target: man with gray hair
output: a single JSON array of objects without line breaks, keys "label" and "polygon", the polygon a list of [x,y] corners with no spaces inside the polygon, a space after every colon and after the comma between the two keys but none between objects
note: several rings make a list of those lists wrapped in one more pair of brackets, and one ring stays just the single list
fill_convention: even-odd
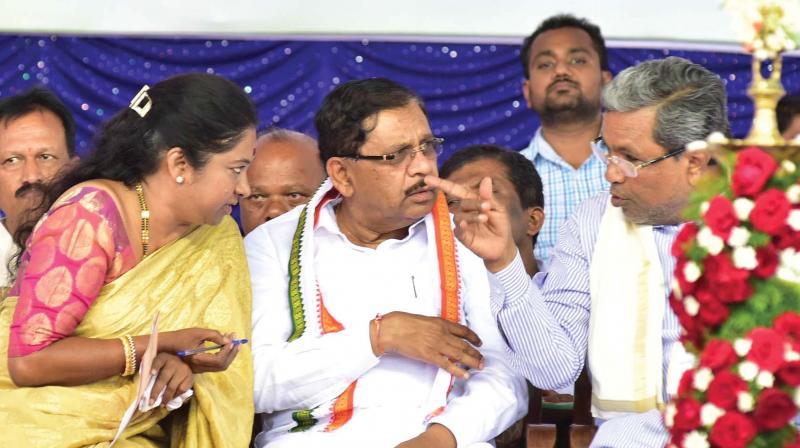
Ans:
[{"label": "man with gray hair", "polygon": [[529,279],[513,241],[507,212],[492,195],[491,179],[485,179],[477,196],[464,187],[430,176],[425,181],[461,199],[461,208],[473,210],[474,216],[459,224],[459,239],[485,260],[492,281],[492,309],[509,343],[513,366],[539,388],[558,388],[575,382],[587,358],[592,378],[592,413],[601,425],[591,446],[663,447],[668,439],[660,411],[675,391],[681,374],[692,363],[679,342],[680,324],[667,303],[675,262],[670,249],[683,223],[681,214],[695,185],[709,167],[709,153],[685,150],[685,145],[717,131],[728,133],[725,90],[719,78],[705,68],[680,58],[672,57],[662,60],[649,61],[621,72],[603,91],[605,113],[601,137],[593,149],[607,164],[606,177],[611,184],[610,191],[583,202],[562,228],[550,270]]}]

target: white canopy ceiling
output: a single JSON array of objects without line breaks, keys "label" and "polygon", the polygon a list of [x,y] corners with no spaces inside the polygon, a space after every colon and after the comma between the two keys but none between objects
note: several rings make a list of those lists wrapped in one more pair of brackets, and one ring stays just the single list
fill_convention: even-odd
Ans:
[{"label": "white canopy ceiling", "polygon": [[541,20],[556,13],[568,12],[585,17],[600,25],[607,38],[618,40],[662,40],[702,43],[732,43],[736,41],[730,15],[721,7],[721,0],[568,0],[552,1],[530,0],[406,0],[402,1],[316,0],[62,0],[0,0],[0,31],[8,33],[34,33],[233,36],[250,37],[330,38],[354,36],[366,36],[407,39],[412,38],[457,40],[467,37],[470,41],[519,42],[519,37],[530,33]]}]

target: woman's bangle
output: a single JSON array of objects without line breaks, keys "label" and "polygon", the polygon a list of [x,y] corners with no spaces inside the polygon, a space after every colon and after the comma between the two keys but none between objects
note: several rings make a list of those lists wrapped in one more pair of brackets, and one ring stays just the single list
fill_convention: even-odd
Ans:
[{"label": "woman's bangle", "polygon": [[129,335],[126,335],[119,338],[123,346],[124,353],[125,357],[125,369],[121,376],[130,376],[136,374],[136,365],[137,361],[136,350],[134,341],[133,337]]}]

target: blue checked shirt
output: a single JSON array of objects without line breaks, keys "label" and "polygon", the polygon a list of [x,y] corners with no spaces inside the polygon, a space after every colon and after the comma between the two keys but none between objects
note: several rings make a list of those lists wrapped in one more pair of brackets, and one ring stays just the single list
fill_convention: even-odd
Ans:
[{"label": "blue checked shirt", "polygon": [[606,165],[593,154],[577,169],[573,167],[561,158],[543,136],[540,127],[527,148],[519,152],[532,161],[542,180],[543,185],[545,221],[538,237],[534,251],[534,255],[542,267],[546,269],[555,244],[560,226],[572,213],[576,206],[586,199],[609,189],[608,184],[604,177]]},{"label": "blue checked shirt", "polygon": [[[554,389],[574,383],[583,367],[587,350],[591,305],[589,273],[599,226],[609,200],[609,194],[602,194],[583,202],[562,226],[548,271],[539,273],[531,279],[526,272],[519,256],[507,267],[494,275],[490,275],[491,291],[491,308],[507,339],[512,367],[539,388]],[[614,418],[602,423],[592,443],[592,447],[664,447],[669,438],[659,411],[653,411]],[[676,260],[671,256],[671,246],[681,226],[672,226],[654,226],[653,233],[665,281],[664,316],[662,323],[663,371],[665,392],[670,350],[680,336],[680,325],[667,300]]]}]

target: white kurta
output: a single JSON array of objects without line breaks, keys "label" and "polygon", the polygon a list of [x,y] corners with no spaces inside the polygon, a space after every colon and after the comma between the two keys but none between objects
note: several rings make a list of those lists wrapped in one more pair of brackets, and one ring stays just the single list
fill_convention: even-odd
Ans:
[{"label": "white kurta", "polygon": [[[458,261],[463,280],[462,309],[468,325],[482,338],[485,369],[473,373],[468,381],[457,381],[443,413],[426,423],[433,381],[438,369],[434,366],[393,354],[375,357],[370,346],[369,322],[378,314],[400,311],[430,316],[439,316],[441,298],[437,260],[429,256],[426,223],[423,219],[410,227],[408,236],[401,240],[387,240],[374,249],[352,245],[339,230],[331,201],[322,207],[315,235],[314,267],[325,306],[332,316],[344,326],[344,330],[319,337],[305,335],[290,343],[286,342],[292,330],[288,293],[288,266],[292,241],[302,206],[254,230],[245,239],[253,287],[253,351],[255,371],[255,412],[270,414],[263,416],[264,430],[256,439],[256,446],[283,447],[354,447],[359,446],[392,447],[423,432],[429,423],[441,423],[455,435],[459,447],[490,440],[524,415],[527,409],[527,395],[525,381],[513,372],[506,360],[505,345],[489,309],[488,277],[482,261],[458,243]],[[290,418],[293,411],[312,408],[328,403],[344,391],[354,380],[358,380],[355,392],[353,417],[344,426],[332,432],[320,432],[324,425],[320,424],[305,432],[288,432],[297,424]]]},{"label": "white kurta", "polygon": [[14,255],[16,253],[17,247],[14,243],[12,237],[9,233],[4,225],[0,222],[0,288],[10,287],[11,277],[8,268],[8,264],[10,260]]}]

